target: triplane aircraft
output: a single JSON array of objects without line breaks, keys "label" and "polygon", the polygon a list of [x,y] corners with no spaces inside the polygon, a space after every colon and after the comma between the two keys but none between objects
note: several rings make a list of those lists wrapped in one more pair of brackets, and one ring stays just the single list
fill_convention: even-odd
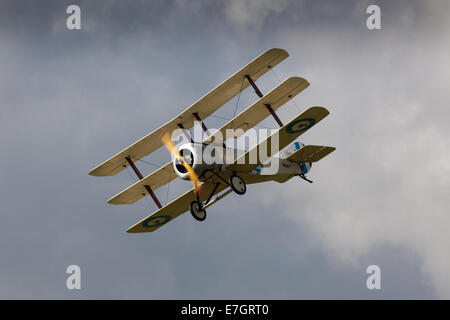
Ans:
[{"label": "triplane aircraft", "polygon": [[[305,145],[295,140],[302,134],[320,121],[329,114],[328,110],[319,106],[311,107],[284,125],[277,115],[276,110],[310,85],[306,80],[298,77],[288,78],[264,96],[254,82],[289,56],[284,49],[270,49],[262,54],[187,109],[178,116],[101,164],[88,173],[94,176],[111,176],[130,166],[140,180],[110,199],[109,204],[132,204],[147,195],[151,196],[159,209],[126,231],[132,233],[151,232],[189,210],[196,220],[203,221],[206,217],[205,209],[232,192],[242,195],[246,192],[246,185],[267,181],[285,182],[295,176],[311,182],[306,176],[312,165],[333,151],[334,147],[311,145]],[[248,151],[231,150],[234,157],[220,156],[221,162],[207,163],[203,161],[202,152],[214,142],[214,148],[224,149],[223,154],[229,154],[224,142],[219,143],[214,139],[224,135],[230,129],[239,129],[243,134],[271,115],[281,128]],[[259,99],[215,132],[210,134],[203,120],[209,116],[242,91],[251,85]],[[174,159],[144,178],[134,163],[165,144]],[[169,182],[177,177],[191,181],[194,187],[163,207],[153,191]],[[194,141],[188,130],[192,128],[197,121],[208,136],[202,141]],[[177,148],[172,141],[171,133],[180,129],[190,142]],[[268,157],[261,156],[263,148]]]}]

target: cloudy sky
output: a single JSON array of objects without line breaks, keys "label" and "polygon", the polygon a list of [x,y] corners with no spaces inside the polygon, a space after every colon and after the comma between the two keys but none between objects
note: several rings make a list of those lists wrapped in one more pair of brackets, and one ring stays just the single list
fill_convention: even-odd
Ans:
[{"label": "cloudy sky", "polygon": [[[450,298],[450,149],[449,108],[450,59],[448,1],[332,1],[270,0],[188,1],[0,1],[0,136],[2,155],[0,159],[0,298],[57,298],[68,299],[117,298],[158,299],[187,298],[281,298],[292,299],[325,298],[426,298]],[[126,170],[113,177],[97,178],[87,174],[93,167],[172,118],[263,51],[273,47],[285,48],[291,56],[257,82],[265,93],[289,76],[302,76],[312,84],[278,112],[285,122],[311,105],[323,105],[331,111],[326,119],[302,136],[304,143],[335,146],[338,150],[314,166],[309,176],[313,185],[296,178],[282,185],[275,182],[249,186],[246,196],[230,195],[208,210],[208,220],[199,224],[187,213],[152,234],[126,234],[125,230],[157,208],[148,198],[130,206],[108,206],[107,199],[135,181]],[[163,204],[190,187],[189,182],[177,181],[156,191]],[[169,159],[162,148],[137,164],[146,175]],[[66,28],[66,6],[75,3],[81,7],[81,31],[71,31]],[[66,290],[66,267],[73,264],[81,266],[82,290]],[[366,8],[372,3],[381,7],[381,30],[366,29]],[[373,264],[381,266],[381,290],[366,289],[366,267]],[[206,122],[214,128],[233,116],[236,100],[232,100]],[[248,89],[241,96],[238,112],[257,98]],[[266,119],[264,126],[277,127],[273,119]]]}]

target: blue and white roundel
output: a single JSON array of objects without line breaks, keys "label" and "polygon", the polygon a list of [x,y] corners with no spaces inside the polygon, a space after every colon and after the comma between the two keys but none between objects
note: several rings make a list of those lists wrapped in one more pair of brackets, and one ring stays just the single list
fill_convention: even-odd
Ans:
[{"label": "blue and white roundel", "polygon": [[305,119],[300,119],[289,124],[286,128],[286,132],[290,133],[291,134],[298,133],[306,130],[310,128],[315,123],[315,119],[313,118],[303,118]]},{"label": "blue and white roundel", "polygon": [[151,228],[160,226],[166,223],[171,220],[171,217],[166,215],[161,215],[163,216],[151,217],[142,222],[142,227],[147,228]]}]

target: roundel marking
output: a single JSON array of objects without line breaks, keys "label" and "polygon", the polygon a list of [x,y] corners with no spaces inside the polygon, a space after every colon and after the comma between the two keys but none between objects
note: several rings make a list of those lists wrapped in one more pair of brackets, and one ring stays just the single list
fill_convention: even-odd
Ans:
[{"label": "roundel marking", "polygon": [[303,118],[305,119],[300,119],[293,122],[289,124],[286,128],[286,132],[287,132],[291,134],[298,133],[304,131],[308,129],[313,125],[315,124],[315,119],[313,118]]},{"label": "roundel marking", "polygon": [[147,228],[151,228],[160,226],[166,223],[171,220],[171,217],[166,215],[161,215],[163,216],[151,217],[142,222],[142,227]]}]

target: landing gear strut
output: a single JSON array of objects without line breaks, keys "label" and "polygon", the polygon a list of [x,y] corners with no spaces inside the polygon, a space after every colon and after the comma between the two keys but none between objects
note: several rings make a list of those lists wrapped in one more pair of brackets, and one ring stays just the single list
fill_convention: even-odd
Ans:
[{"label": "landing gear strut", "polygon": [[[207,207],[212,203],[218,200],[220,198],[214,199],[216,200],[211,201],[211,199],[215,193],[220,184],[221,183],[217,182],[214,188],[211,192],[208,198],[205,202],[200,201],[198,194],[197,196],[197,200],[192,201],[190,204],[190,212],[193,217],[198,221],[204,221],[206,218],[206,212],[205,207]],[[231,189],[222,196],[222,197],[232,191],[242,196],[246,191],[246,185],[242,178],[234,174],[231,175],[228,183],[226,180],[216,173],[214,174],[219,178],[225,183],[230,185]]]},{"label": "landing gear strut", "polygon": [[221,183],[216,183],[215,186],[211,192],[211,193],[205,203],[201,202],[198,194],[197,196],[197,200],[192,201],[190,204],[190,212],[194,218],[198,221],[204,221],[206,218],[206,212],[205,207],[209,204],[212,197],[215,193],[220,184]]}]

